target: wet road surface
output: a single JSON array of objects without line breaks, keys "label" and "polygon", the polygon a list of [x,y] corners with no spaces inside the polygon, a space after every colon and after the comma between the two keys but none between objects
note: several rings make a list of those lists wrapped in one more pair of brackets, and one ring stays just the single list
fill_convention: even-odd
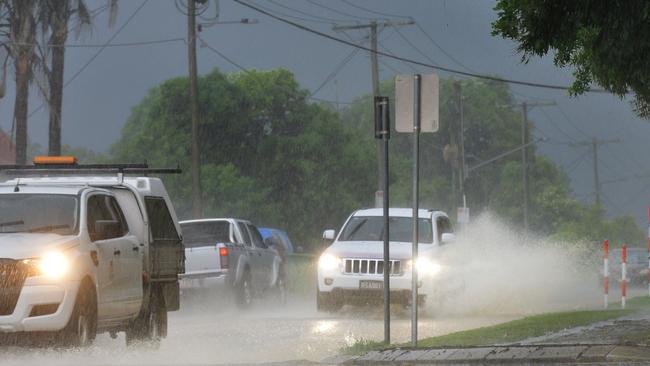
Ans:
[{"label": "wet road surface", "polygon": [[[382,307],[373,308],[345,307],[342,312],[334,315],[316,312],[314,301],[310,299],[291,299],[289,305],[283,306],[273,301],[257,302],[250,310],[240,311],[228,301],[208,301],[204,299],[199,303],[186,301],[181,311],[169,314],[169,334],[157,350],[144,346],[126,347],[123,334],[113,341],[107,334],[101,334],[91,348],[79,350],[32,349],[14,347],[0,351],[0,365],[170,365],[254,363],[294,360],[307,360],[318,361],[335,354],[343,347],[359,339],[378,340],[383,339]],[[487,317],[462,317],[444,318],[426,317],[421,319],[419,331],[421,337],[440,335],[460,330],[495,324],[517,317],[500,315]],[[407,310],[394,311],[392,325],[392,341],[405,342],[410,339],[410,319]]]}]

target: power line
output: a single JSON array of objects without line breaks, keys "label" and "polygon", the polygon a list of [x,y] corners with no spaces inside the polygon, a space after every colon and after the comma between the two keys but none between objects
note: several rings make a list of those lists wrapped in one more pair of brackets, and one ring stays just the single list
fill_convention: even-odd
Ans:
[{"label": "power line", "polygon": [[394,14],[390,14],[377,11],[360,6],[352,3],[346,0],[339,0],[346,4],[355,8],[368,12],[378,15],[389,17],[395,17],[400,18],[411,19],[411,17],[410,16],[406,16]]},{"label": "power line", "polygon": [[[180,37],[172,38],[153,40],[139,41],[118,43],[106,44],[63,44],[65,45],[49,44],[45,45],[45,47],[50,48],[100,48],[121,47],[138,46],[159,44],[176,42],[183,41],[183,42],[187,39]],[[36,43],[32,44],[28,43],[12,42],[5,42],[4,44],[8,45],[29,46],[35,46],[40,45]]]},{"label": "power line", "polygon": [[[263,6],[259,4],[255,4],[259,7],[273,13],[281,15],[285,17],[298,20],[315,23],[326,24],[332,24],[335,22],[332,20],[326,20],[326,21],[307,18],[292,15],[273,9],[271,9],[268,7]],[[278,6],[289,9],[295,11],[295,10],[287,7],[281,4],[275,4]]]},{"label": "power line", "polygon": [[249,74],[250,70],[234,61],[224,54],[209,44],[202,38],[199,36],[197,37],[201,42],[201,46],[206,48],[208,49],[219,56],[226,61],[240,70]]},{"label": "power line", "polygon": [[431,62],[432,64],[436,64],[437,62],[427,55],[410,41],[397,27],[393,27],[398,35],[412,48],[422,56]]},{"label": "power line", "polygon": [[[240,70],[246,73],[250,73],[252,71],[236,62],[226,55],[207,43],[204,39],[199,36],[198,38],[201,42],[201,46],[206,48],[213,52],[222,58],[226,61]],[[305,98],[316,101],[329,103],[334,104],[342,104],[347,105],[354,104],[351,102],[338,102],[320,98],[312,97],[315,92]]]},{"label": "power line", "polygon": [[[352,22],[356,22],[352,20],[348,20],[329,18],[320,16],[312,14],[284,5],[273,0],[268,0],[266,1],[277,6],[294,12],[300,14],[310,17],[314,19],[321,19],[317,21],[313,20],[310,20],[317,23],[324,23],[331,24],[339,22],[346,22],[344,23]],[[302,18],[302,20],[309,21],[308,19]],[[294,18],[301,19],[298,17],[292,17]],[[268,12],[273,10],[268,10],[268,6],[267,8]],[[281,14],[277,10],[276,13]],[[256,3],[256,6],[261,6]],[[286,13],[282,15],[287,16]]]},{"label": "power line", "polygon": [[[64,83],[63,88],[67,87],[69,85],[95,60],[122,31],[135,17],[143,7],[147,4],[149,0],[144,0],[141,4],[131,15],[123,24],[99,50],[79,69]],[[35,114],[37,112],[44,107],[45,103],[43,102],[36,109],[29,113],[28,118]]]},{"label": "power line", "polygon": [[330,11],[336,13],[340,15],[351,17],[364,20],[372,20],[375,18],[371,18],[359,16],[352,14],[346,13],[338,10],[334,8],[329,7],[325,5],[320,4],[312,0],[308,0],[306,1],[316,6]]},{"label": "power line", "polygon": [[[516,80],[481,74],[472,73],[441,66],[429,64],[404,57],[394,55],[390,55],[381,51],[372,51],[371,48],[365,47],[308,27],[283,18],[262,9],[254,5],[245,2],[241,0],[232,0],[235,2],[279,21],[285,23],[302,30],[349,46],[354,47],[383,56],[410,63],[411,64],[421,66],[432,69],[451,73],[461,75],[483,79],[525,86],[550,89],[567,91],[571,88],[566,86]],[[591,89],[586,92],[595,93],[610,93],[602,89]]]},{"label": "power line", "polygon": [[354,56],[358,53],[359,49],[353,49],[352,52],[347,55],[323,81],[315,90],[311,92],[310,97],[316,94],[340,72]]},{"label": "power line", "polygon": [[422,32],[429,41],[445,55],[453,62],[457,64],[457,65],[470,72],[476,73],[476,71],[466,66],[449,53],[437,43],[429,33],[425,31],[423,27],[417,22],[415,24],[418,29]]}]

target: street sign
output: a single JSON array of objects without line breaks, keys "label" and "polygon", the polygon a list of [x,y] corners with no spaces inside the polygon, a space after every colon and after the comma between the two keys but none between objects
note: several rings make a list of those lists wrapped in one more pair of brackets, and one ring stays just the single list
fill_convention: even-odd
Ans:
[{"label": "street sign", "polygon": [[[414,75],[397,75],[395,81],[396,113],[395,127],[397,132],[412,133],[414,128],[414,79]],[[421,95],[420,112],[421,116],[420,127],[420,132],[437,132],[439,128],[439,80],[437,74],[429,74],[427,75],[421,75]]]}]

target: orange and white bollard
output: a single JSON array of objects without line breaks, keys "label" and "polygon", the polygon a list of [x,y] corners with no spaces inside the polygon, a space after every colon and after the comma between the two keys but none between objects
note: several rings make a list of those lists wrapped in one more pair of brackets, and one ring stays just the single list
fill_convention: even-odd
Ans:
[{"label": "orange and white bollard", "polygon": [[627,283],[627,246],[624,244],[622,248],[621,255],[621,305],[623,309],[626,307]]},{"label": "orange and white bollard", "polygon": [[605,298],[605,310],[609,304],[609,240],[605,240],[603,243],[603,294]]}]

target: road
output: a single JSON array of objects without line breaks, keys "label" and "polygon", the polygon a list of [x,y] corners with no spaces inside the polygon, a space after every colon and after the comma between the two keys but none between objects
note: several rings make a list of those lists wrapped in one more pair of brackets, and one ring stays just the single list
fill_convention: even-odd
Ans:
[{"label": "road", "polygon": [[[382,308],[345,308],[341,314],[333,315],[315,312],[315,303],[311,298],[291,299],[291,303],[283,308],[273,301],[258,302],[248,311],[239,311],[228,301],[218,300],[185,302],[182,311],[170,313],[168,337],[156,351],[145,346],[126,347],[122,333],[115,341],[105,334],[100,335],[93,346],[84,350],[66,350],[14,348],[6,351],[0,351],[0,365],[169,365],[253,363],[304,359],[318,361],[328,356],[336,354],[339,349],[359,339],[383,340]],[[441,319],[430,317],[422,319],[419,330],[421,337],[439,335],[455,331],[494,324],[512,319],[514,316],[457,317]],[[407,312],[397,311],[393,314],[392,335],[394,341],[408,341],[410,334],[410,318]]]}]

